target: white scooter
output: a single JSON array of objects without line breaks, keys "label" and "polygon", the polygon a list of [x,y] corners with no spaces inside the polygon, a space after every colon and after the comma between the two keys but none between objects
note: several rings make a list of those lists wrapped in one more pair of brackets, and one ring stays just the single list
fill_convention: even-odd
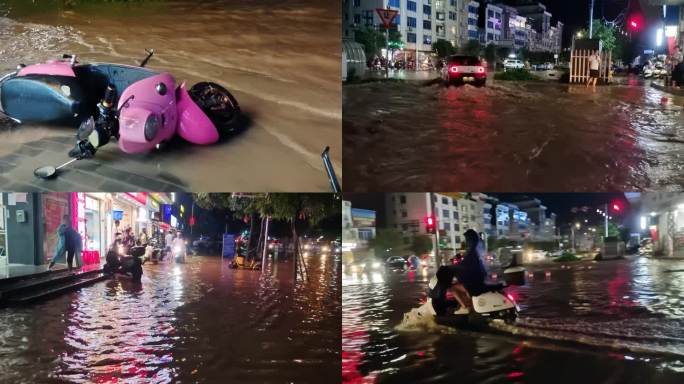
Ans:
[{"label": "white scooter", "polygon": [[[459,324],[465,321],[486,321],[492,319],[500,319],[509,324],[514,323],[518,315],[519,309],[518,305],[510,294],[504,294],[501,285],[492,285],[490,291],[472,297],[473,311],[467,314],[456,314],[453,311],[444,316],[437,316],[430,298],[423,304],[419,310],[420,313],[435,316],[435,319],[438,324],[449,325]],[[437,278],[433,276],[428,285],[430,290],[433,290],[437,284]]]}]

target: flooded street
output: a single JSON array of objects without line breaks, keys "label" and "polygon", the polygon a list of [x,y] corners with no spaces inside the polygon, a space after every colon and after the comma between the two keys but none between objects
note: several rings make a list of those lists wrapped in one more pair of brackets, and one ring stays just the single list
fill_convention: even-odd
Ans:
[{"label": "flooded street", "polygon": [[622,78],[619,85],[597,87],[595,91],[582,85],[569,85],[552,82],[519,83],[490,80],[485,88],[467,86],[446,88],[438,84],[395,81],[346,85],[343,90],[345,168],[347,180],[355,191],[379,191],[389,186],[394,190],[447,190],[550,191],[681,190],[684,183],[684,98],[658,91],[636,77]]},{"label": "flooded street", "polygon": [[145,265],[141,286],[123,278],[109,280],[30,307],[0,309],[0,366],[3,382],[22,383],[48,382],[101,383],[239,382],[250,383],[311,383],[339,381],[340,363],[340,281],[339,258],[310,257],[306,260],[309,277],[308,282],[292,283],[293,272],[290,263],[268,263],[264,275],[257,271],[228,269],[228,262],[216,257],[193,256],[183,265],[168,263]]},{"label": "flooded street", "polygon": [[684,261],[650,259],[644,257],[614,261],[573,263],[567,267],[556,263],[527,268],[533,275],[526,285],[507,289],[518,301],[521,311],[516,325],[495,324],[489,329],[459,329],[435,325],[427,329],[396,331],[404,313],[417,306],[424,296],[429,276],[429,272],[345,274],[343,281],[343,379],[350,383],[448,382],[471,383],[681,383],[684,379]]},{"label": "flooded street", "polygon": [[[245,115],[242,132],[215,145],[204,147],[177,143],[164,151],[153,155],[125,155],[114,142],[101,149],[94,160],[79,162],[56,183],[36,181],[31,171],[38,166],[66,162],[68,147],[73,146],[74,128],[34,125],[18,126],[0,118],[0,178],[14,181],[17,187],[76,190],[80,185],[112,187],[106,190],[147,189],[328,191],[330,187],[320,155],[326,145],[331,147],[331,157],[341,179],[341,143],[339,19],[339,4],[311,0],[281,1],[189,1],[185,0],[91,4],[63,7],[61,2],[42,0],[37,2],[0,1],[0,74],[12,72],[19,63],[32,64],[59,57],[64,53],[76,53],[80,62],[113,62],[137,66],[145,55],[145,48],[154,48],[156,53],[147,66],[152,69],[171,72],[179,83],[185,80],[190,85],[204,80],[222,84],[235,95]],[[116,173],[122,170],[136,174],[137,179],[121,180]],[[100,167],[111,172],[99,172]]]}]

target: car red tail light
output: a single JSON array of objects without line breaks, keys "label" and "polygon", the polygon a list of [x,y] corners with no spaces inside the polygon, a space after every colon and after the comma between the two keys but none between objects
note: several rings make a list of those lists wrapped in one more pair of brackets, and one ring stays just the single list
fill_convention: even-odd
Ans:
[{"label": "car red tail light", "polygon": [[449,70],[450,70],[450,72],[454,73],[458,73],[459,71],[459,70],[458,66],[451,66]]},{"label": "car red tail light", "polygon": [[509,300],[515,304],[516,301],[515,300],[513,296],[509,293],[507,293],[506,296]]},{"label": "car red tail light", "polygon": [[479,73],[483,73],[485,72],[485,68],[481,66],[479,68],[478,66],[478,71]]}]

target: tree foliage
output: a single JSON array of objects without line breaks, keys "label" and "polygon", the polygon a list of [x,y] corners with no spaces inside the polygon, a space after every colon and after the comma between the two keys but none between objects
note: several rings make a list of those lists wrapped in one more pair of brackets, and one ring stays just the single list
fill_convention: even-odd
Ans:
[{"label": "tree foliage", "polygon": [[475,56],[479,56],[482,49],[482,47],[479,41],[477,40],[468,40],[466,44],[460,48],[461,54]]},{"label": "tree foliage", "polygon": [[369,240],[369,247],[372,248],[377,256],[389,256],[394,251],[399,250],[404,248],[404,244],[402,234],[397,230],[389,228],[378,228],[375,238]]},{"label": "tree foliage", "polygon": [[433,247],[433,243],[430,236],[422,235],[417,235],[412,238],[410,249],[414,254],[418,255],[422,255],[432,251]]},{"label": "tree foliage", "polygon": [[341,208],[341,202],[338,195],[315,193],[274,193],[252,194],[210,193],[194,193],[195,204],[206,209],[226,209],[232,211],[238,218],[246,214],[256,214],[262,217],[268,216],[276,220],[292,222],[296,220],[304,220],[314,225],[325,218],[339,213]]},{"label": "tree foliage", "polygon": [[[381,50],[387,47],[387,38],[384,31],[369,27],[361,27],[355,29],[354,32],[355,41],[363,45],[366,56],[368,58],[378,55],[379,57]],[[389,42],[390,48],[400,48],[403,46],[401,34],[396,27],[389,29]]]},{"label": "tree foliage", "polygon": [[[618,33],[615,27],[605,25],[602,21],[598,19],[594,19],[592,23],[593,27],[593,33],[592,38],[601,40],[603,49],[607,51],[613,52],[615,50],[617,43],[617,39]],[[581,39],[589,39],[589,31],[585,29],[580,31],[580,32],[583,37]]]},{"label": "tree foliage", "polygon": [[432,44],[432,49],[436,54],[439,58],[445,58],[454,54],[456,51],[455,47],[448,41],[443,39],[439,39]]}]

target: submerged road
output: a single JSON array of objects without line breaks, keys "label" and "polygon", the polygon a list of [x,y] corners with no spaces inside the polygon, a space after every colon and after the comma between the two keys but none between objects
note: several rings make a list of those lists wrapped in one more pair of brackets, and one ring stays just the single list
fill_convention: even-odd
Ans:
[{"label": "submerged road", "polygon": [[355,191],[407,190],[465,190],[546,192],[567,191],[683,190],[684,179],[684,98],[659,91],[635,77],[630,77],[615,85],[598,87],[594,90],[581,85],[570,85],[553,82],[536,82],[520,83],[490,80],[485,88],[477,88],[470,85],[446,88],[441,85],[412,81],[374,82],[344,86],[343,90],[345,170],[349,189]]},{"label": "submerged road", "polygon": [[379,272],[364,274],[345,273],[343,281],[343,380],[350,383],[428,383],[441,382],[478,383],[681,383],[684,378],[684,261],[650,259],[642,257],[616,261],[588,262],[528,267],[533,276],[526,285],[507,289],[522,307],[516,325],[497,324],[488,330],[450,328],[427,323],[420,327],[397,330],[404,314],[417,307],[425,294],[429,272]]},{"label": "submerged road", "polygon": [[264,276],[258,271],[228,269],[228,263],[217,257],[189,256],[187,264],[179,265],[171,262],[145,266],[141,285],[124,278],[112,279],[30,307],[0,309],[0,382],[23,383],[49,382],[100,383],[163,383],[182,382],[205,383],[235,382],[246,383],[314,383],[339,381],[340,363],[340,281],[339,258],[311,256],[307,259],[309,281],[293,284],[291,263],[268,263]]}]

